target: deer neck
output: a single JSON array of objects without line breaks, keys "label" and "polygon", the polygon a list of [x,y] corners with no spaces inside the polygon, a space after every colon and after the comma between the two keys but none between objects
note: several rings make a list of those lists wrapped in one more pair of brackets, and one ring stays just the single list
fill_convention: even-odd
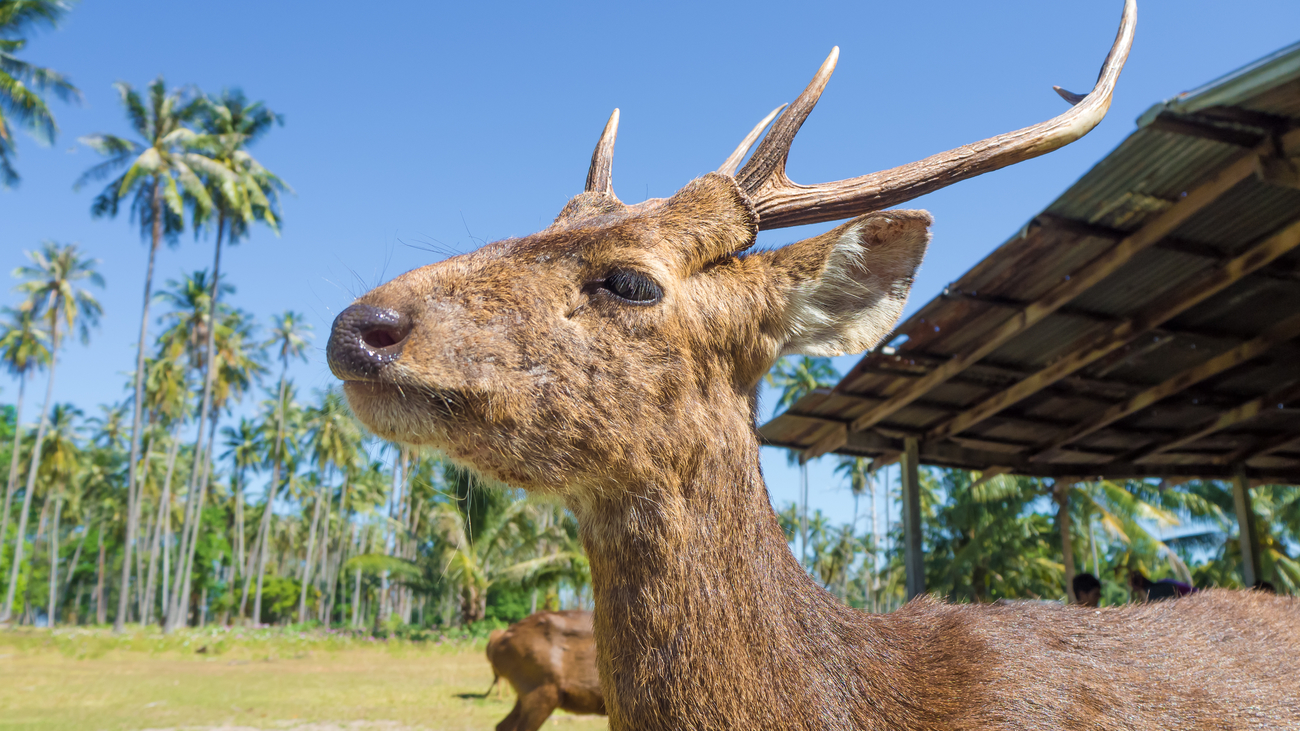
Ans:
[{"label": "deer neck", "polygon": [[[868,616],[845,608],[813,582],[792,555],[769,500],[759,466],[759,448],[749,421],[713,440],[700,440],[699,450],[674,462],[680,466],[655,484],[632,484],[617,498],[572,500],[590,561],[595,607],[594,625],[603,689],[613,728],[795,727],[802,723],[819,727],[849,727],[854,683],[845,674],[883,678],[862,646],[889,641]],[[826,713],[844,717],[838,725]]]}]

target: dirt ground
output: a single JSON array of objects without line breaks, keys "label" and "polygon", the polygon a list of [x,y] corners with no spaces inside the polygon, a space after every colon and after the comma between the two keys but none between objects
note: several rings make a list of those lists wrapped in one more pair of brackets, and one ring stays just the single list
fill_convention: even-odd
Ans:
[{"label": "dirt ground", "polygon": [[[110,653],[94,659],[78,659],[50,651],[17,651],[0,646],[0,729],[30,731],[180,729],[238,731],[249,729],[279,729],[289,731],[404,731],[408,729],[491,730],[511,709],[515,699],[507,687],[504,699],[478,697],[490,684],[493,676],[480,648],[390,651],[384,648],[302,653],[291,658],[234,659],[227,657],[152,656],[137,652]],[[608,728],[606,718],[556,713],[547,726],[577,730]]]}]

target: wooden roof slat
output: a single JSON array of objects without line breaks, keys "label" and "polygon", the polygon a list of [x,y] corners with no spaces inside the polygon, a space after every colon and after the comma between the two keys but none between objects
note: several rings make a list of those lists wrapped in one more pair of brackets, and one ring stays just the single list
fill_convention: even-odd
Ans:
[{"label": "wooden roof slat", "polygon": [[1137,463],[1150,458],[1158,454],[1191,444],[1215,433],[1232,427],[1255,418],[1275,404],[1284,402],[1300,396],[1300,379],[1296,379],[1259,397],[1247,401],[1233,408],[1223,412],[1215,419],[1205,426],[1186,433],[1174,439],[1134,451],[1120,458]]},{"label": "wooden roof slat", "polygon": [[1178,283],[1172,292],[1134,316],[1126,319],[1099,336],[1085,334],[1067,354],[1040,371],[956,416],[930,432],[928,438],[942,438],[964,430],[1070,374],[1083,368],[1122,347],[1151,328],[1158,326],[1206,300],[1261,267],[1300,245],[1300,219],[1228,261],[1189,281]]},{"label": "wooden roof slat", "polygon": [[1141,251],[1154,244],[1234,186],[1255,172],[1258,150],[1237,157],[1233,163],[1211,175],[1176,204],[1166,210],[1149,223],[1119,242],[1075,274],[1060,282],[1032,304],[1006,320],[972,347],[958,354],[926,376],[858,419],[850,426],[852,431],[863,431],[908,405],[927,391],[951,378],[1058,309],[1117,270]]},{"label": "wooden roof slat", "polygon": [[1050,460],[1051,454],[1059,447],[1092,433],[1207,379],[1227,371],[1266,353],[1276,345],[1300,336],[1300,313],[1270,328],[1259,336],[1180,373],[1120,404],[1114,406],[1052,440],[1030,456],[1031,461]]}]

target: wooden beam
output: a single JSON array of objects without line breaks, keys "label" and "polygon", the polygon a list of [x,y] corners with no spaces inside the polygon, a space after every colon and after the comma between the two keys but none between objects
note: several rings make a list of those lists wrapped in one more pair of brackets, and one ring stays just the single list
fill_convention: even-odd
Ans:
[{"label": "wooden beam", "polygon": [[1148,128],[1185,136],[1189,136],[1241,147],[1253,147],[1260,144],[1265,138],[1260,134],[1218,125],[1195,117],[1162,113],[1148,124]]},{"label": "wooden beam", "polygon": [[1244,402],[1235,407],[1224,412],[1208,424],[1179,436],[1172,440],[1138,450],[1118,457],[1117,461],[1142,462],[1157,454],[1173,450],[1195,442],[1217,432],[1237,425],[1250,420],[1281,403],[1300,395],[1300,381],[1292,381],[1262,396]]},{"label": "wooden beam", "polygon": [[1272,185],[1300,189],[1300,159],[1295,158],[1273,157],[1268,158],[1260,157],[1257,174],[1261,181]]},{"label": "wooden beam", "polygon": [[1044,295],[979,338],[977,344],[957,354],[930,373],[854,421],[850,428],[854,431],[865,430],[903,408],[933,388],[945,382],[1019,334],[1025,331],[1119,269],[1139,253],[1157,242],[1254,172],[1259,153],[1251,152],[1240,157],[1191,190],[1178,202],[1157,216],[1149,223],[1120,241],[1076,272],[1055,285]]},{"label": "wooden beam", "polygon": [[1289,432],[1276,435],[1268,438],[1259,443],[1240,449],[1225,457],[1223,461],[1229,464],[1244,464],[1257,457],[1266,455],[1271,453],[1300,443],[1300,434]]},{"label": "wooden beam", "polygon": [[1259,543],[1256,531],[1255,518],[1248,477],[1244,469],[1239,468],[1233,480],[1233,490],[1234,504],[1239,526],[1239,544],[1242,560],[1243,585],[1248,588],[1253,586],[1259,578],[1258,571],[1260,567],[1259,558]]},{"label": "wooden beam", "polygon": [[1267,329],[1261,335],[1204,362],[1181,372],[1088,420],[1058,436],[1032,455],[1031,459],[1037,461],[1048,460],[1058,448],[1092,433],[1211,377],[1221,374],[1269,351],[1273,346],[1300,336],[1300,313]]},{"label": "wooden beam", "polygon": [[998,393],[931,430],[928,439],[940,439],[959,432],[978,423],[1124,346],[1143,333],[1186,311],[1300,245],[1300,220],[1296,220],[1232,259],[1210,270],[1179,283],[1176,288],[1136,315],[1097,335],[1087,334],[1075,341],[1068,353],[1033,375]]},{"label": "wooden beam", "polygon": [[[1033,463],[1019,455],[1006,452],[967,448],[947,442],[920,442],[918,464],[977,470],[985,470],[995,467],[1009,467],[1012,474],[1056,478],[1071,477],[1075,480],[1183,477],[1206,479],[1231,479],[1236,468],[1218,459],[1197,463],[1137,463],[1118,455],[1109,461],[1050,463]],[[905,450],[905,438],[892,438],[873,431],[849,433],[848,442],[836,452],[849,456],[870,456],[874,458],[873,468],[879,468],[898,461]],[[1251,479],[1300,485],[1300,465],[1290,466],[1247,467]],[[764,445],[801,452],[807,445],[766,440]],[[841,424],[845,423],[814,417],[793,417],[812,424]]]},{"label": "wooden beam", "polygon": [[907,438],[905,442],[901,479],[902,486],[905,582],[908,601],[926,593],[926,585],[922,547],[922,534],[919,471],[919,441],[915,438]]},{"label": "wooden beam", "polygon": [[848,425],[842,423],[837,425],[829,434],[823,437],[801,453],[799,459],[801,464],[843,447],[848,441]]}]

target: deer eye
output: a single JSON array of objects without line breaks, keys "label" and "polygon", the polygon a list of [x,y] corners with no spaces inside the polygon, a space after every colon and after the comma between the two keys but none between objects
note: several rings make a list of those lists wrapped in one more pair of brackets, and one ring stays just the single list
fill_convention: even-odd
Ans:
[{"label": "deer eye", "polygon": [[618,298],[630,303],[645,305],[653,304],[659,301],[663,294],[661,288],[650,278],[637,272],[626,270],[619,270],[608,276],[600,286]]}]

